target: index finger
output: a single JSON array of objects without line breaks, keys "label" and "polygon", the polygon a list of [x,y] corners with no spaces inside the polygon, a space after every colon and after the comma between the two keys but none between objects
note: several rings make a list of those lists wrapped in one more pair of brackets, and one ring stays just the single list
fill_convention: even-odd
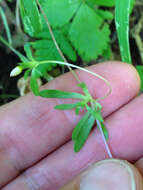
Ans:
[{"label": "index finger", "polygon": [[[1,173],[0,178],[0,185],[2,186],[17,175],[18,175],[20,171],[32,165],[37,162],[45,156],[56,149],[60,146],[67,142],[71,137],[72,130],[79,118],[74,115],[73,111],[68,111],[64,112],[52,109],[57,104],[57,100],[49,99],[43,99],[39,97],[35,97],[31,94],[28,95],[2,107],[0,111],[0,122],[1,126],[0,135],[0,169]],[[103,109],[103,115],[106,116],[110,114],[114,111],[133,98],[138,92],[140,83],[139,78],[134,68],[126,64],[114,62],[110,62],[108,63],[104,63],[89,67],[92,71],[96,72],[104,77],[111,83],[112,87],[112,93],[107,99],[102,101]],[[104,83],[104,82],[88,74],[86,74],[78,70],[77,72],[81,80],[82,81],[86,82],[92,95],[97,98],[103,96],[106,92],[108,87]],[[70,72],[56,79],[47,85],[46,88],[56,88],[67,91],[72,91],[79,92],[79,88],[76,86],[76,82]]]}]

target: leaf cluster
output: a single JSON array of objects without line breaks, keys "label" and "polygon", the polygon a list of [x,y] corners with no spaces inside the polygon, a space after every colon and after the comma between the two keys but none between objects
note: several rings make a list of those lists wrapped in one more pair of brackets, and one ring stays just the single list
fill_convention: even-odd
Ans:
[{"label": "leaf cluster", "polygon": [[17,68],[12,71],[12,73],[20,67],[21,67],[20,70],[26,69],[24,76],[26,80],[29,74],[30,76],[30,84],[32,92],[37,96],[39,96],[45,98],[55,98],[70,99],[74,99],[79,100],[75,103],[67,104],[62,104],[55,106],[55,109],[62,110],[69,110],[74,109],[76,115],[79,115],[82,110],[84,114],[83,116],[77,124],[74,129],[72,135],[72,139],[74,143],[74,151],[77,152],[82,148],[86,141],[97,119],[100,123],[106,140],[108,140],[108,132],[106,128],[103,123],[104,121],[101,112],[102,106],[95,100],[91,96],[85,83],[81,82],[81,83],[77,85],[82,89],[83,93],[84,94],[72,92],[65,92],[60,90],[54,89],[52,89],[40,90],[38,84],[37,79],[43,77],[47,77],[47,75],[46,68],[47,64],[42,64],[34,59],[29,43],[27,43],[24,47],[24,48],[27,58],[24,58],[20,56],[21,61],[22,61]]},{"label": "leaf cluster", "polygon": [[55,106],[55,109],[62,110],[68,110],[75,109],[75,114],[78,115],[79,115],[80,111],[84,111],[84,115],[83,116],[76,125],[73,131],[72,135],[72,139],[74,143],[74,151],[76,152],[80,151],[83,146],[85,143],[94,125],[96,120],[98,120],[100,123],[106,140],[108,140],[108,132],[103,122],[104,122],[101,112],[102,106],[92,98],[87,88],[86,84],[82,82],[83,83],[78,84],[78,86],[82,88],[84,95],[77,93],[69,92],[65,92],[58,90],[43,90],[39,92],[39,94],[41,97],[48,98],[59,98],[78,99],[82,100],[75,103],[69,104],[62,104]]},{"label": "leaf cluster", "polygon": [[[77,56],[79,56],[85,61],[89,61],[94,60],[100,55],[102,55],[109,58],[110,54],[110,39],[109,37],[110,33],[109,24],[105,21],[113,19],[113,15],[110,11],[99,8],[102,7],[111,7],[115,4],[114,0],[76,0],[69,0],[71,1],[63,0],[40,0],[39,2],[45,13],[53,30],[56,40],[65,56],[70,60],[74,62],[77,60]],[[46,60],[62,60],[55,46],[48,29],[47,24],[44,17],[39,11],[36,4],[36,0],[31,1],[27,0],[20,0],[20,4],[21,16],[24,26],[25,32],[36,39],[31,43],[34,50],[35,59],[39,61]],[[49,71],[51,68],[49,66]]]}]

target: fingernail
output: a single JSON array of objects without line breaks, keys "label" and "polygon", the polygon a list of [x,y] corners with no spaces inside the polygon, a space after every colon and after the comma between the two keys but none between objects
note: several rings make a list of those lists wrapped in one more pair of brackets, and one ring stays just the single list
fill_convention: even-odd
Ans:
[{"label": "fingernail", "polygon": [[114,190],[112,189],[121,190],[136,190],[136,186],[135,175],[134,169],[131,164],[130,164],[126,161],[119,160],[115,159],[112,159],[108,160],[104,160],[99,162],[93,166],[86,172],[82,175],[80,183],[80,190]]}]

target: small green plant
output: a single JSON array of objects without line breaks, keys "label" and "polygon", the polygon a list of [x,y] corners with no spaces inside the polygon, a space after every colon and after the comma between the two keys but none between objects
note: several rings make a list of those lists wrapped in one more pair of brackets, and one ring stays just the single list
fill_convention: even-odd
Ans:
[{"label": "small green plant", "polygon": [[[116,5],[114,0],[67,0],[57,1],[59,0],[19,0],[20,11],[25,31],[28,35],[36,39],[35,41],[27,43],[24,47],[26,57],[12,47],[10,31],[4,13],[0,8],[0,13],[5,26],[8,39],[8,43],[1,35],[0,40],[2,42],[18,55],[21,61],[17,67],[11,72],[11,76],[16,76],[25,70],[24,76],[25,80],[30,75],[30,84],[32,92],[37,96],[40,96],[44,98],[53,98],[76,99],[77,102],[70,104],[63,104],[55,106],[55,109],[62,110],[66,110],[75,109],[75,114],[79,115],[83,110],[84,114],[75,127],[72,134],[72,139],[74,142],[74,151],[77,152],[82,148],[95,122],[100,131],[104,141],[109,157],[113,157],[107,144],[108,136],[108,132],[104,124],[104,120],[101,113],[102,107],[99,100],[107,97],[111,92],[111,87],[108,81],[101,76],[81,67],[68,63],[65,56],[70,60],[75,62],[78,54],[85,61],[90,61],[95,59],[100,55],[106,54],[106,56],[110,49],[109,42],[109,37],[110,33],[109,26],[104,20],[113,19],[111,12],[100,9],[99,6],[105,6],[109,7],[116,6],[115,17],[118,36],[122,59],[122,60],[131,64],[131,59],[129,45],[129,15],[133,6],[134,0],[116,0]],[[66,92],[56,89],[40,90],[37,82],[38,78],[43,78],[47,80],[49,79],[48,71],[58,64],[67,66],[75,78],[76,78],[78,87],[82,89],[82,93]],[[109,91],[104,97],[94,100],[91,95],[86,84],[80,81],[78,77],[71,67],[79,69],[89,73],[103,80],[109,87]]]},{"label": "small green plant", "polygon": [[[42,77],[47,78],[46,66],[51,63],[57,63],[55,64],[65,65],[77,68],[84,71],[89,73],[101,79],[110,87],[109,91],[106,96],[99,98],[103,99],[110,94],[111,90],[110,83],[109,85],[108,81],[101,76],[86,69],[67,63],[66,63],[59,61],[51,61],[47,60],[43,61],[37,61],[33,58],[31,49],[30,48],[29,44],[26,44],[24,48],[27,56],[27,58],[20,57],[22,61],[11,73],[11,76],[15,76],[20,73],[21,73],[23,69],[27,69],[26,70],[24,75],[26,79],[29,73],[31,75],[30,84],[32,92],[37,96],[40,96],[44,98],[52,98],[73,99],[77,99],[79,100],[75,103],[71,104],[63,104],[55,106],[55,109],[62,110],[66,110],[75,109],[75,114],[79,115],[81,110],[84,110],[84,115],[77,124],[73,130],[72,139],[74,142],[74,151],[77,152],[82,148],[91,130],[94,125],[95,121],[97,122],[97,126],[101,129],[105,137],[107,141],[108,137],[108,133],[105,126],[104,125],[104,120],[101,114],[101,111],[102,107],[98,101],[99,101],[99,99],[95,100],[91,96],[85,83],[79,81],[79,78],[78,80],[78,84],[79,88],[81,88],[83,92],[83,94],[72,92],[66,92],[54,89],[42,90],[40,90],[37,81],[38,78]],[[111,154],[110,151],[109,154]]]}]

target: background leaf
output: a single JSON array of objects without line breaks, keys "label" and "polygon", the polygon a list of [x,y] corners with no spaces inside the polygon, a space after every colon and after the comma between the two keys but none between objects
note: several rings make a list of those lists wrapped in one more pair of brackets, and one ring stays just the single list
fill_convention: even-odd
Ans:
[{"label": "background leaf", "polygon": [[38,9],[36,2],[36,0],[19,0],[20,2],[20,10],[21,16],[24,26],[25,32],[31,36],[33,37],[34,36],[42,30],[42,26],[41,19]]},{"label": "background leaf", "polygon": [[71,25],[69,32],[69,37],[72,43],[75,47],[78,52],[78,53],[82,58],[82,59],[86,61],[90,61],[96,59],[100,53],[101,54],[108,47],[110,31],[108,26],[107,24],[103,24],[103,19],[99,16],[89,7],[84,3],[80,6],[80,7]]},{"label": "background leaf", "polygon": [[141,85],[140,90],[143,91],[143,66],[142,65],[138,65],[137,67],[136,65],[136,68],[139,74],[141,81]]},{"label": "background leaf", "polygon": [[130,63],[132,62],[131,59],[129,43],[129,19],[130,11],[133,0],[116,0],[115,17],[116,28],[118,36],[119,43],[120,49],[122,60],[124,62]]},{"label": "background leaf", "polygon": [[111,7],[115,5],[115,0],[95,0],[93,1],[97,4],[96,5],[100,6],[104,6]]},{"label": "background leaf", "polygon": [[61,1],[53,0],[40,0],[41,4],[45,12],[46,13],[50,23],[53,27],[59,27],[63,26],[70,21],[70,20],[76,12],[81,2],[81,0],[59,0]]},{"label": "background leaf", "polygon": [[[39,38],[43,36],[42,40],[38,40],[34,42],[31,42],[31,44],[35,51],[35,59],[38,60],[56,60],[63,61],[57,50],[53,41],[52,40],[47,28],[46,28],[44,33],[40,33],[36,36]],[[55,29],[57,30],[53,30],[55,37],[62,51],[65,55],[66,56],[72,61],[76,61],[77,58],[76,53],[67,37],[62,33],[62,31]]]}]

